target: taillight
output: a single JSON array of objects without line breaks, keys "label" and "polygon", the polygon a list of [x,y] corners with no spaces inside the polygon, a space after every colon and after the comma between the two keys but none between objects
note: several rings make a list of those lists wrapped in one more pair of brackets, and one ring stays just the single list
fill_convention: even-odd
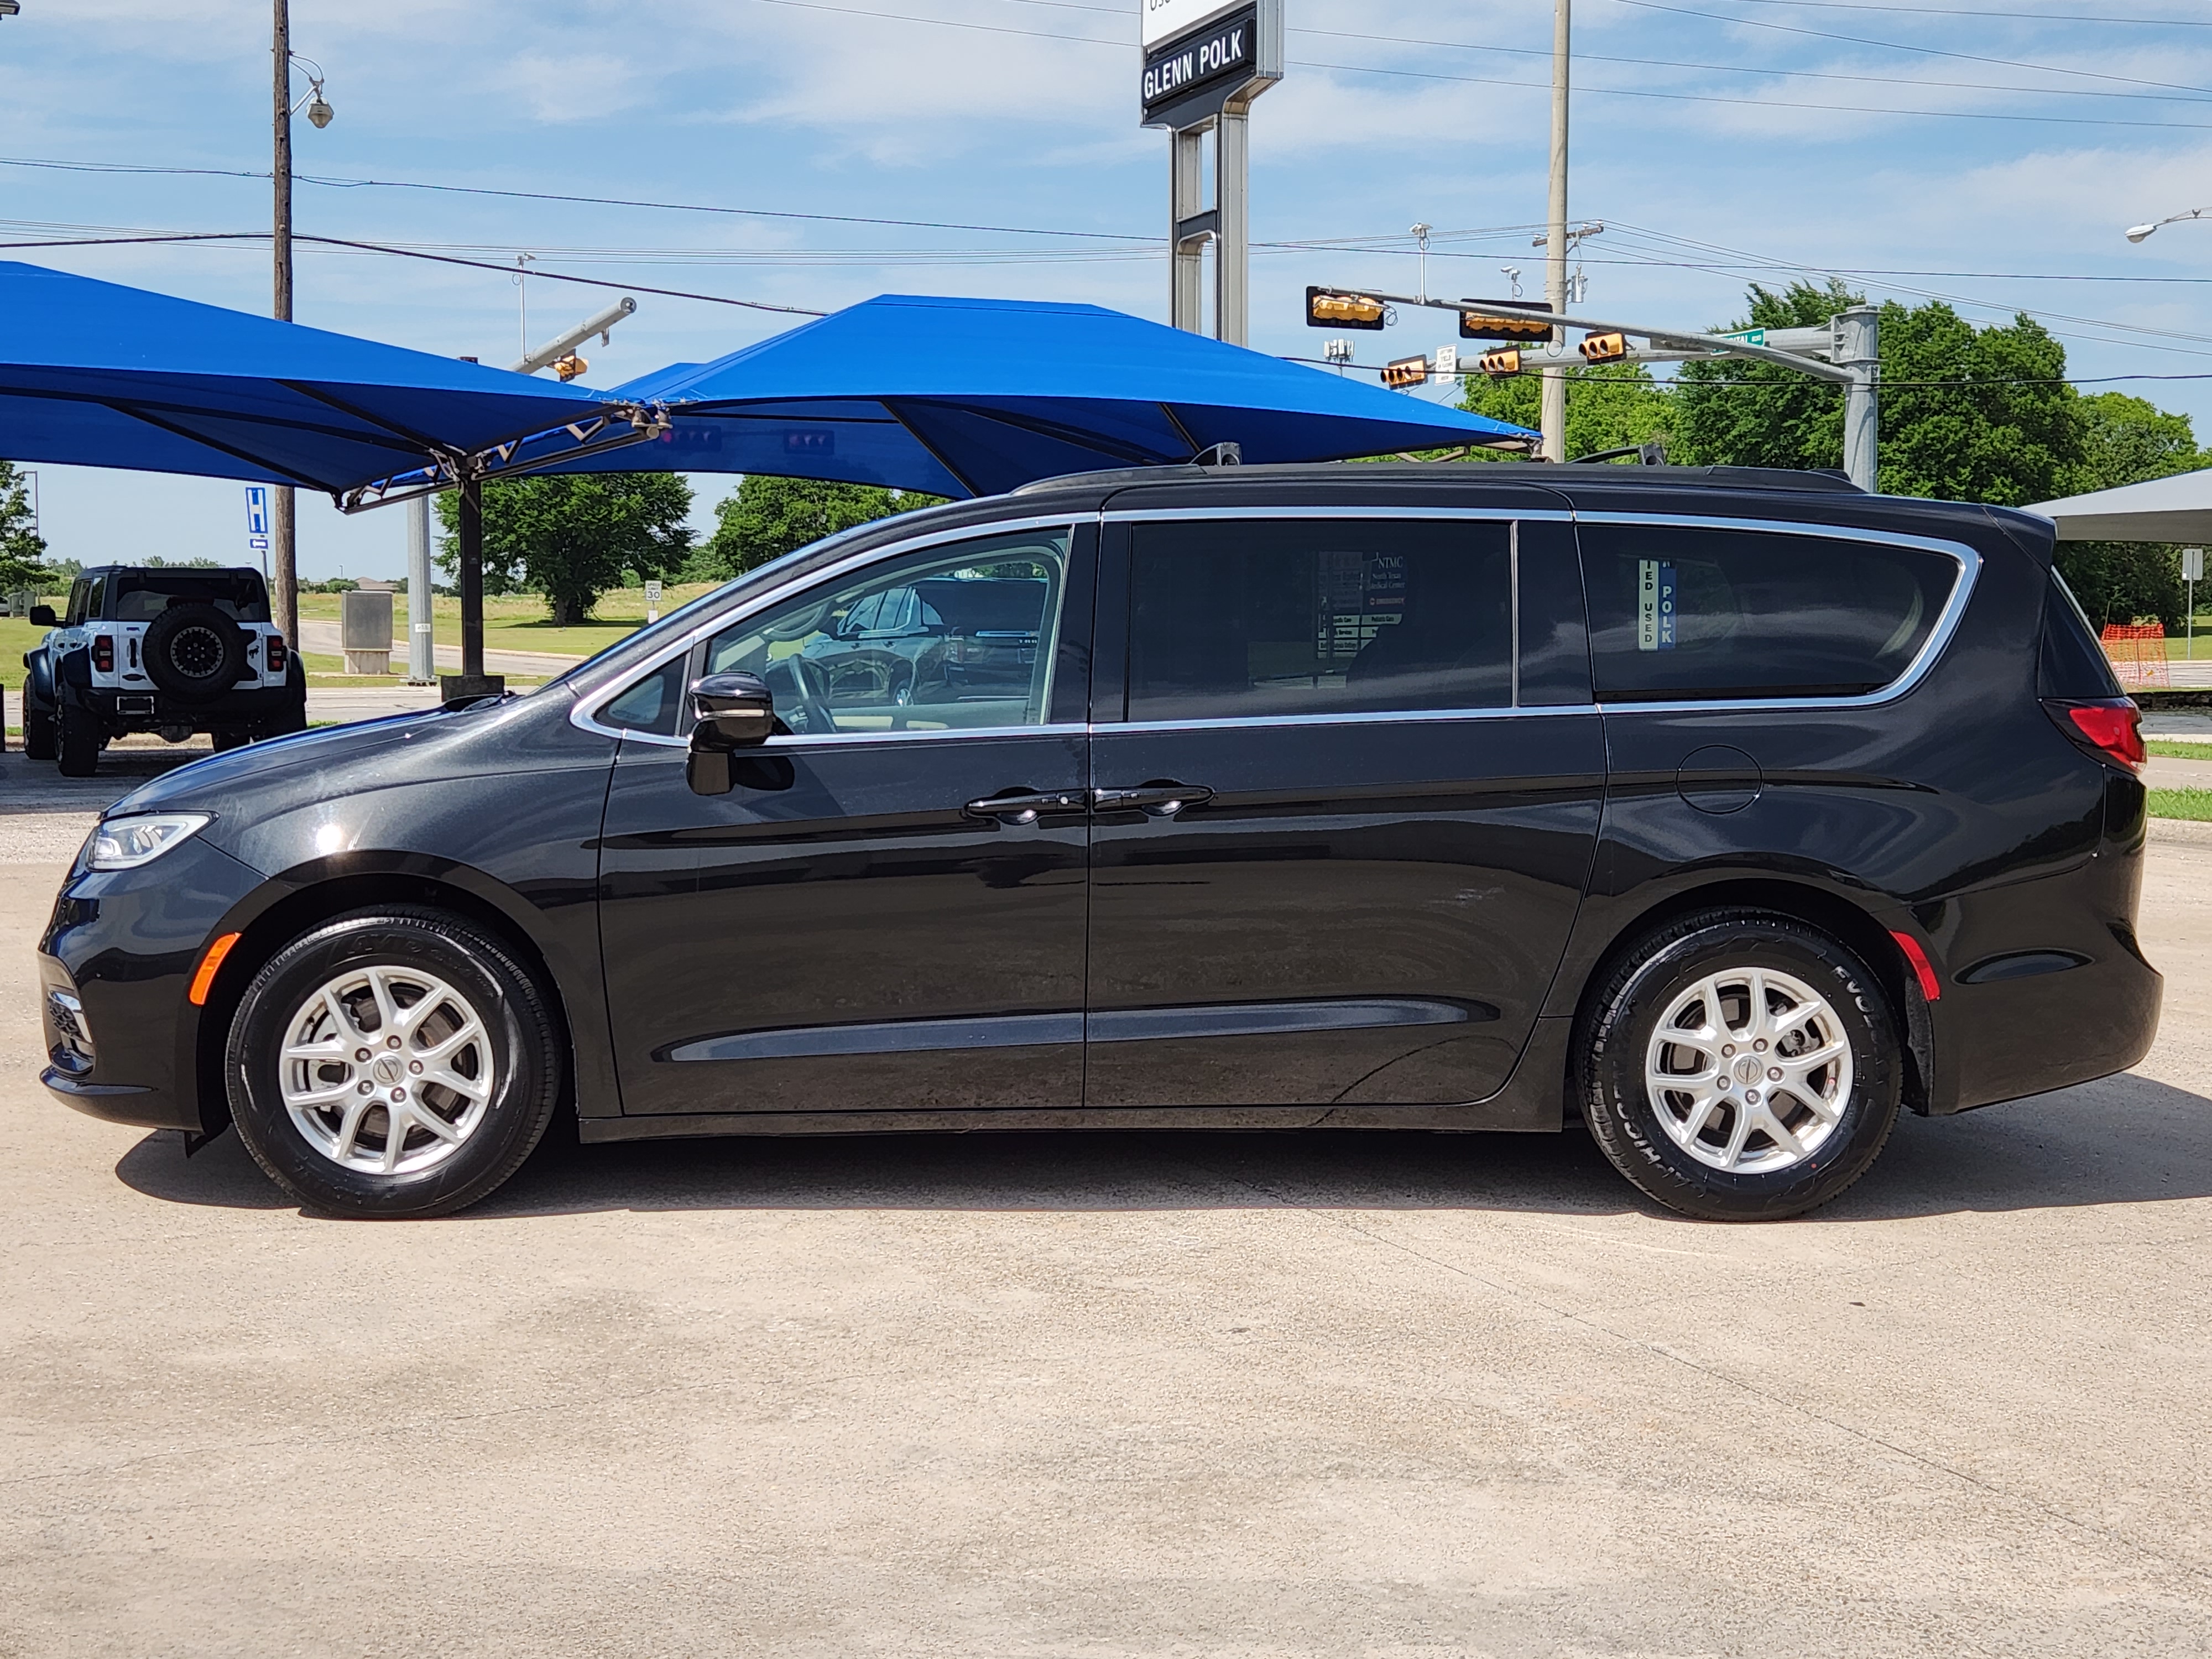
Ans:
[{"label": "taillight", "polygon": [[101,635],[94,637],[92,647],[93,662],[95,671],[103,674],[113,672],[115,665],[114,641],[112,636]]},{"label": "taillight", "polygon": [[283,672],[287,665],[287,648],[282,635],[274,634],[266,636],[265,659],[267,672],[273,673]]},{"label": "taillight", "polygon": [[2056,724],[2079,744],[2101,758],[2132,770],[2140,770],[2147,758],[2140,730],[2141,711],[2130,698],[2087,701],[2044,699],[2044,706]]}]

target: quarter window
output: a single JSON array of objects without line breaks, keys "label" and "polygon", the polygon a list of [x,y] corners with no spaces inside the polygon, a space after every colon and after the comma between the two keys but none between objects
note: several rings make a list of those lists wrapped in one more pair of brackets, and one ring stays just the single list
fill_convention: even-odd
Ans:
[{"label": "quarter window", "polygon": [[1135,526],[1132,554],[1128,718],[1136,720],[1259,717],[1354,712],[1506,707],[1511,702],[1512,588],[1509,526],[1481,521],[1223,520]]},{"label": "quarter window", "polygon": [[602,706],[597,717],[603,725],[643,733],[668,736],[676,727],[684,699],[685,671],[689,659],[689,653],[680,655],[625,690]]},{"label": "quarter window", "polygon": [[1585,526],[1581,531],[1596,686],[1601,700],[1635,701],[1859,696],[1878,690],[1902,676],[1926,643],[1960,574],[1957,560],[1938,553],[1814,536],[1662,526]]},{"label": "quarter window", "polygon": [[818,589],[717,635],[707,646],[704,672],[744,671],[762,675],[773,692],[777,714],[794,735],[982,729],[1042,724],[1050,707],[1069,566],[1069,534],[1063,531],[997,537],[939,546],[888,561],[840,585]]}]

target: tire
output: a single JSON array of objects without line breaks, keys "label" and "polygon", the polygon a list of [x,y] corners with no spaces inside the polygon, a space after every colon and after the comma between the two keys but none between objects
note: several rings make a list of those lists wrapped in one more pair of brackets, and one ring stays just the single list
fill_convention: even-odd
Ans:
[{"label": "tire", "polygon": [[222,752],[245,745],[253,740],[253,732],[240,728],[216,728],[211,732],[211,747],[216,752]]},{"label": "tire", "polygon": [[94,775],[102,744],[100,723],[97,714],[64,698],[58,709],[56,756],[59,773],[64,776],[87,777]]},{"label": "tire", "polygon": [[[1902,1072],[1898,1020],[1878,981],[1854,953],[1826,933],[1783,915],[1740,910],[1709,910],[1684,917],[1635,941],[1601,984],[1583,1018],[1573,1088],[1586,1123],[1609,1162],[1649,1197],[1683,1214],[1710,1220],[1767,1220],[1802,1214],[1832,1199],[1861,1176],[1883,1148],[1899,1114]],[[1767,1017],[1755,1024],[1751,1012],[1754,974]],[[1796,1057],[1832,1052],[1832,1058],[1803,1066]]]},{"label": "tire", "polygon": [[51,762],[58,757],[55,716],[52,711],[34,707],[27,701],[23,711],[24,753],[28,759]]},{"label": "tire", "polygon": [[176,700],[205,702],[233,688],[246,670],[246,635],[233,618],[211,603],[172,605],[150,623],[143,640],[143,659],[146,672],[158,688]]},{"label": "tire", "polygon": [[[267,1174],[307,1208],[356,1219],[422,1218],[445,1213],[481,1200],[507,1181],[541,1138],[562,1091],[564,1048],[543,994],[504,946],[460,918],[434,910],[397,907],[343,916],[311,930],[279,951],[251,981],[232,1022],[225,1058],[231,1111],[243,1141]],[[328,1059],[283,1060],[281,1051],[301,1040],[330,1048]],[[386,1030],[377,1010],[387,1000],[408,1030]],[[391,1095],[406,1095],[395,1149]],[[442,1067],[450,1083],[431,1080]],[[341,1008],[349,1028],[336,1030]],[[424,1127],[434,1116],[443,1133]]]}]

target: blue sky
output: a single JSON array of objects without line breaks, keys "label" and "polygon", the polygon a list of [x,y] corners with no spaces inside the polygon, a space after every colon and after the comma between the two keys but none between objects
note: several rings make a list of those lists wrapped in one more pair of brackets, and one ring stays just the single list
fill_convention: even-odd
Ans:
[{"label": "blue sky", "polygon": [[[825,309],[890,290],[1087,300],[1164,319],[1165,137],[1136,125],[1136,0],[656,0],[652,6],[294,0],[294,46],[325,66],[335,124],[296,130],[299,230],[574,276]],[[2212,374],[2212,224],[2173,226],[2133,248],[2124,226],[2212,202],[2212,9],[2163,0],[1578,0],[1571,210],[1609,226],[1587,246],[1590,311],[1639,320],[1712,325],[1739,315],[1747,282],[1839,271],[1878,296],[1947,295],[1984,320],[2028,308],[2064,337],[2076,376]],[[1542,258],[1528,240],[1544,213],[1550,0],[1288,0],[1290,70],[1253,116],[1255,345],[1311,355],[1322,337],[1300,325],[1306,283],[1416,283],[1410,224],[1433,225],[1432,292],[1502,296],[1509,264],[1540,295]],[[267,181],[217,175],[268,166],[268,6],[259,0],[25,0],[0,40],[0,240],[267,228]],[[521,291],[507,271],[302,246],[298,319],[434,352],[513,358]],[[242,509],[235,484],[43,467],[40,503],[55,551],[81,559],[242,555]],[[251,310],[268,306],[267,245],[53,248],[10,256]],[[769,313],[637,292],[640,310],[592,359],[594,383],[729,350],[789,325]],[[348,520],[303,496],[301,562],[307,575],[398,574],[404,528],[386,513]],[[526,287],[533,338],[619,293],[538,277]],[[2118,383],[2196,418],[2212,439],[2212,380]],[[388,184],[575,194],[749,213],[561,204]],[[1402,325],[1380,340],[1394,356],[1443,343],[1443,329]],[[26,160],[205,172],[83,171],[10,164]],[[729,482],[700,479],[702,520]]]}]

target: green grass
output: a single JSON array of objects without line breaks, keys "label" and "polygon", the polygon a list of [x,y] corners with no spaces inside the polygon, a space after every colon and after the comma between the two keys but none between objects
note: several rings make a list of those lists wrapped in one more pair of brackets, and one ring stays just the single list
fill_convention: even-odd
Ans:
[{"label": "green grass", "polygon": [[2212,821],[2212,789],[2153,789],[2148,791],[2149,815],[2154,817],[2199,821]]},{"label": "green grass", "polygon": [[[603,596],[592,616],[581,623],[556,629],[549,619],[544,599],[536,595],[494,596],[485,599],[485,644],[488,649],[541,652],[582,657],[596,653],[637,630],[645,622],[645,595],[641,588],[613,591]],[[442,595],[433,599],[433,639],[443,645],[460,644],[459,600]],[[342,596],[333,594],[301,594],[301,608],[303,617],[335,622],[340,617]],[[665,586],[659,609],[662,614],[716,586],[708,582]],[[404,638],[407,603],[405,595],[394,595],[395,638]]]},{"label": "green grass", "polygon": [[2205,761],[2212,761],[2212,740],[2197,741],[2148,738],[2144,739],[2144,747],[2148,755],[2169,758]]}]

